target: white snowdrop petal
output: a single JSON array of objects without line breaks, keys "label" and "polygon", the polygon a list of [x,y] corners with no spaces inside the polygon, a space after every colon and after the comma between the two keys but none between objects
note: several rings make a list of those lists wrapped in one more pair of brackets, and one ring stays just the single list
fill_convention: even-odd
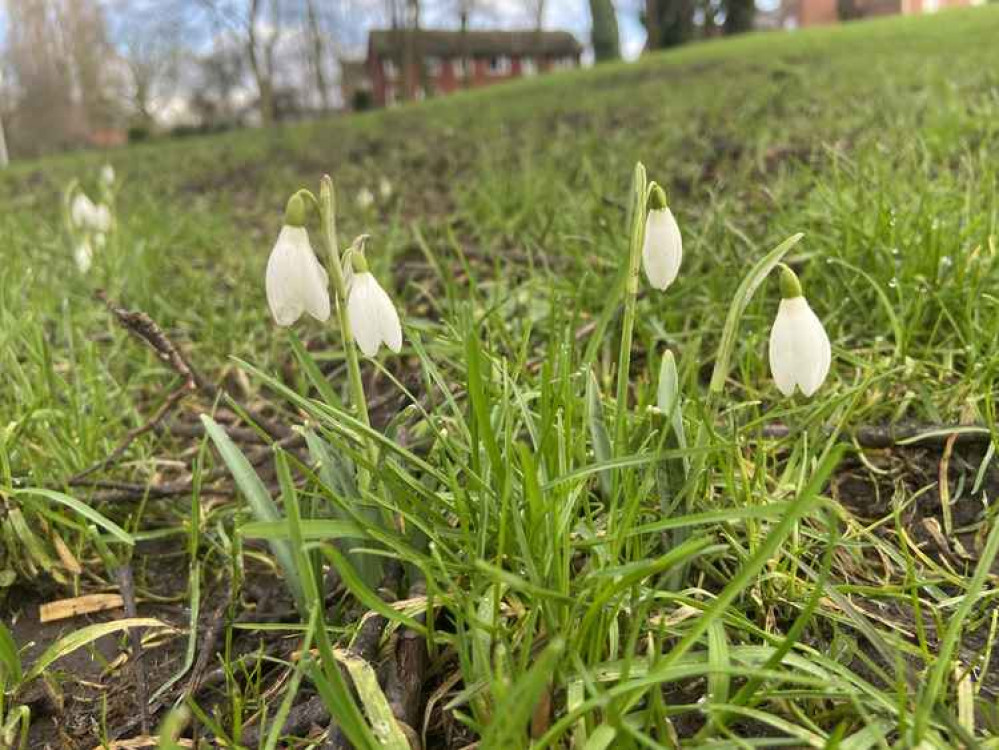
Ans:
[{"label": "white snowdrop petal", "polygon": [[676,280],[682,260],[682,239],[678,225],[669,208],[649,210],[646,223],[642,254],[644,270],[651,286],[663,291]]},{"label": "white snowdrop petal", "polygon": [[375,280],[376,294],[378,301],[378,307],[377,316],[379,321],[381,338],[391,351],[398,354],[402,345],[402,333],[400,320],[396,309],[391,299],[381,286]]},{"label": "white snowdrop petal", "polygon": [[813,395],[825,380],[831,364],[831,346],[825,330],[817,316],[809,307],[803,315],[800,324],[805,344],[804,351],[807,359],[803,364],[799,385],[804,395],[809,396]]},{"label": "white snowdrop petal", "polygon": [[70,212],[72,223],[76,226],[81,228],[85,227],[89,228],[93,223],[96,207],[87,195],[81,192],[77,192],[72,201]]},{"label": "white snowdrop petal", "polygon": [[280,326],[290,326],[298,319],[304,310],[304,306],[301,301],[295,287],[295,273],[293,256],[289,253],[287,247],[279,242],[275,247],[268,261],[266,273],[266,288],[268,303],[276,323]]},{"label": "white snowdrop petal", "polygon": [[89,243],[85,240],[76,245],[74,252],[74,259],[81,273],[87,273],[92,266],[93,252]]},{"label": "white snowdrop petal", "polygon": [[111,216],[109,208],[105,205],[101,204],[95,207],[92,219],[92,228],[97,231],[106,233],[111,229]]},{"label": "white snowdrop petal", "polygon": [[380,290],[372,274],[364,272],[354,274],[348,296],[347,304],[350,327],[356,341],[363,354],[368,357],[375,357],[381,342],[381,325],[378,315],[378,298],[376,290]]},{"label": "white snowdrop petal", "polygon": [[828,337],[821,322],[811,309],[804,297],[781,300],[777,317],[771,332],[770,345],[770,362],[772,374],[779,390],[785,395],[791,395],[796,387],[800,388],[805,396],[810,396],[818,390],[828,373],[831,362],[831,349]]},{"label": "white snowdrop petal", "polygon": [[309,256],[302,259],[302,263],[315,265],[315,272],[305,275],[302,280],[303,287],[302,292],[305,310],[314,318],[321,322],[325,322],[330,318],[331,306],[328,290],[328,278],[325,271],[318,262],[311,250],[308,250]]},{"label": "white snowdrop petal", "polygon": [[321,321],[329,319],[330,307],[326,273],[319,263],[310,245],[307,232],[303,227],[283,226],[268,262],[265,280],[268,303],[277,324],[281,326],[291,326],[305,311]]},{"label": "white snowdrop petal", "polygon": [[786,396],[793,394],[796,383],[793,362],[793,343],[792,322],[782,299],[777,316],[771,331],[769,350],[770,365],[773,378],[780,392]]}]

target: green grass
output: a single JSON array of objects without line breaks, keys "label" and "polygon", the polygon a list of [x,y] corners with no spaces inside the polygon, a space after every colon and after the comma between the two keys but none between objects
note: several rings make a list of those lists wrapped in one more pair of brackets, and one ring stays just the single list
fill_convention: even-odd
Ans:
[{"label": "green grass", "polygon": [[[86,153],[15,165],[0,178],[0,608],[8,625],[36,587],[40,601],[115,587],[117,566],[131,560],[141,600],[187,605],[170,620],[181,627],[218,604],[210,594],[232,580],[234,617],[245,611],[242,584],[278,587],[275,570],[298,583],[300,609],[316,612],[315,567],[334,565],[349,594],[327,622],[286,623],[287,649],[249,668],[232,644],[275,628],[242,623],[225,631],[225,680],[187,704],[194,722],[232,739],[265,707],[269,722],[296,685],[338,705],[360,746],[374,741],[339,684],[331,646],[347,644],[368,609],[425,635],[431,663],[424,697],[451,680],[430,714],[430,746],[526,746],[533,714],[537,747],[940,747],[999,747],[995,495],[999,473],[985,444],[942,450],[938,442],[864,452],[843,438],[871,425],[981,426],[995,434],[995,383],[999,365],[999,71],[994,62],[999,10],[992,7],[695,45],[633,64],[556,75],[392,110],[261,131],[138,146],[108,154],[119,175],[118,230],[88,276],[78,274],[60,215],[63,186],[78,177],[92,194],[102,155]],[[262,273],[289,195],[328,172],[336,179],[341,244],[367,231],[371,268],[400,305],[407,337],[403,354],[362,362],[375,428],[352,416],[342,347],[335,326],[301,321],[290,335],[271,324]],[[148,484],[226,464],[235,469],[241,493],[111,502],[65,480],[106,456],[129,429],[146,421],[180,379],[117,326],[93,294],[98,287],[124,306],[147,311],[209,379],[250,385],[236,396],[290,426],[308,424],[307,450],[277,450],[262,490],[228,447],[224,464],[201,438],[148,434],[96,478]],[[736,288],[767,252],[798,231],[805,236],[787,255],[833,342],[833,371],[816,398],[782,399],[768,376],[767,339],[779,299],[776,278],[764,282],[740,316],[721,394],[708,387]],[[681,277],[663,294],[640,282],[624,405],[616,395],[628,246],[629,181],[638,160],[666,190],[685,239]],[[18,706],[18,671],[1,629],[0,741],[33,718]],[[405,585],[421,582],[427,594],[402,610],[384,606],[374,588],[388,558],[404,563]],[[659,414],[661,356],[674,354],[682,420]],[[393,198],[362,211],[353,198],[385,177],[395,186]],[[168,560],[187,595],[159,587],[151,545]],[[319,666],[289,660],[303,637],[326,656]],[[180,673],[191,635],[178,633],[165,677]],[[385,708],[376,688],[359,696],[368,717]],[[183,403],[190,422],[214,404],[193,396]],[[791,428],[787,438],[765,436],[774,423]],[[545,695],[553,715],[535,714]]]}]

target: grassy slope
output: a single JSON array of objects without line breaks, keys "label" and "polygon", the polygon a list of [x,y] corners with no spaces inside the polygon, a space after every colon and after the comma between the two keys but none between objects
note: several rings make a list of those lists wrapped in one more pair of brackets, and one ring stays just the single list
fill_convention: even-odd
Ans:
[{"label": "grassy slope", "polygon": [[[763,356],[777,292],[765,286],[742,323],[725,419],[743,426],[747,447],[719,441],[709,459],[716,476],[704,504],[741,505],[788,498],[823,449],[821,425],[990,422],[999,330],[996,263],[999,78],[993,60],[999,9],[984,9],[697,45],[635,64],[555,76],[391,111],[260,132],[132,148],[110,156],[124,182],[118,243],[87,279],[77,275],[57,217],[60,188],[73,176],[93,177],[101,160],[91,154],[16,166],[0,180],[0,372],[0,478],[4,484],[52,485],[105,455],[128,427],[143,422],[170,376],[112,325],[90,294],[95,285],[150,314],[182,340],[194,361],[213,374],[237,356],[298,383],[284,334],[269,325],[261,275],[288,193],[330,170],[340,186],[342,234],[371,233],[374,269],[402,300],[450,379],[465,381],[463,335],[469,315],[489,312],[481,329],[491,358],[507,357],[511,372],[545,351],[553,364],[537,378],[517,376],[517,389],[545,394],[544,377],[566,377],[566,390],[581,394],[579,367],[594,362],[605,392],[611,395],[617,324],[585,352],[545,348],[617,303],[619,268],[627,244],[622,206],[632,165],[640,158],[664,185],[684,233],[686,257],[680,279],[665,295],[641,292],[633,372],[636,402],[650,403],[661,349],[675,350],[693,421],[734,286],[753,260],[794,231],[807,233],[794,256],[810,299],[828,327],[837,360],[827,388],[812,402],[778,400]],[[968,562],[958,556],[943,565],[912,547],[924,532],[871,534],[842,509],[852,547],[834,567],[835,580],[856,586],[870,612],[883,599],[891,625],[871,620],[890,640],[895,628],[929,632],[929,641],[908,649],[920,669],[965,585]],[[935,454],[874,457],[871,471],[855,468],[853,510],[893,525],[888,508],[920,509],[916,520],[939,517]],[[727,626],[732,644],[757,644],[786,630],[808,588],[786,548],[768,576],[759,577]],[[874,711],[891,726],[908,712],[864,699],[859,706],[793,697],[766,710],[821,738],[842,720],[852,732]],[[716,531],[727,550],[696,568],[687,584],[716,592],[764,532],[750,523]],[[978,466],[973,458],[952,462],[952,499],[970,509],[955,521],[973,561],[984,540],[980,501],[969,497]],[[831,638],[846,665],[870,659],[849,613],[828,601],[808,637],[818,645]],[[182,447],[147,439],[136,445],[114,476],[146,481],[157,471],[154,457],[173,455]],[[42,574],[24,539],[7,524],[0,566],[22,581]],[[620,656],[633,622],[624,617],[620,643],[593,635],[570,645],[590,668]],[[131,529],[179,528],[181,518],[168,509],[102,508]],[[625,702],[608,711],[620,732],[645,731],[665,742],[659,717]],[[811,442],[759,443],[754,440],[762,416],[803,428]],[[530,614],[503,630],[518,672],[537,623]],[[365,213],[351,198],[384,175],[392,181],[398,197]],[[440,278],[425,264],[416,236],[452,269],[460,247],[474,275]],[[297,328],[324,361],[339,359],[331,332],[312,322]],[[813,529],[796,553],[816,567],[823,534]],[[78,555],[97,561],[86,534],[68,528],[63,535]],[[489,577],[465,570],[470,597],[487,589]],[[655,553],[649,545],[634,545],[614,565]],[[543,597],[523,595],[527,612],[545,618]],[[678,604],[671,595],[646,605],[667,616]],[[584,465],[585,439],[575,437],[570,465]],[[918,596],[928,620],[915,627],[910,607]],[[983,603],[971,615],[976,627],[986,622]],[[988,711],[980,707],[979,731],[988,726]],[[583,596],[570,579],[565,594]],[[697,700],[697,684],[681,697]]]}]

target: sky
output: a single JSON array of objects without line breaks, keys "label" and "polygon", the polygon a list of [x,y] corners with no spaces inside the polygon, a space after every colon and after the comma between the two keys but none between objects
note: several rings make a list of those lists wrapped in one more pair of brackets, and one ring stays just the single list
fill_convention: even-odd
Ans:
[{"label": "sky", "polygon": [[[544,19],[545,28],[571,31],[585,46],[589,44],[591,19],[588,0],[547,0]],[[639,0],[615,0],[614,4],[617,12],[622,54],[627,59],[636,59],[641,52],[645,42],[645,30],[639,20],[639,8],[643,3]],[[508,28],[529,28],[532,22],[527,11],[525,0],[490,0],[491,12],[481,14],[474,22],[476,26],[490,26]],[[449,17],[435,18],[431,13],[426,19],[425,26],[453,26],[453,13]]]}]

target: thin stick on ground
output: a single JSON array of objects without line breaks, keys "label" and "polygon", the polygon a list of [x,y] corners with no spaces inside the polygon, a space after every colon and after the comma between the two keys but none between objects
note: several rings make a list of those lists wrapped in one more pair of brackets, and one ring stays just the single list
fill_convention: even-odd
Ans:
[{"label": "thin stick on ground", "polygon": [[251,407],[238,403],[230,394],[204,378],[190,363],[157,323],[146,312],[129,310],[109,299],[103,290],[99,290],[95,296],[103,302],[121,326],[130,333],[141,340],[155,352],[156,356],[185,380],[185,388],[190,391],[199,391],[213,402],[223,398],[227,399],[245,413],[264,430],[276,439],[288,437],[293,432],[284,425],[273,421]]},{"label": "thin stick on ground", "polygon": [[[132,665],[136,679],[139,705],[140,726],[144,734],[149,735],[150,725],[148,707],[148,680],[143,659],[143,652],[140,632],[133,627],[128,634],[133,660]],[[134,590],[134,584],[131,566],[127,564],[118,569],[119,588],[124,602],[125,613],[128,618],[134,618],[138,616]]]}]

